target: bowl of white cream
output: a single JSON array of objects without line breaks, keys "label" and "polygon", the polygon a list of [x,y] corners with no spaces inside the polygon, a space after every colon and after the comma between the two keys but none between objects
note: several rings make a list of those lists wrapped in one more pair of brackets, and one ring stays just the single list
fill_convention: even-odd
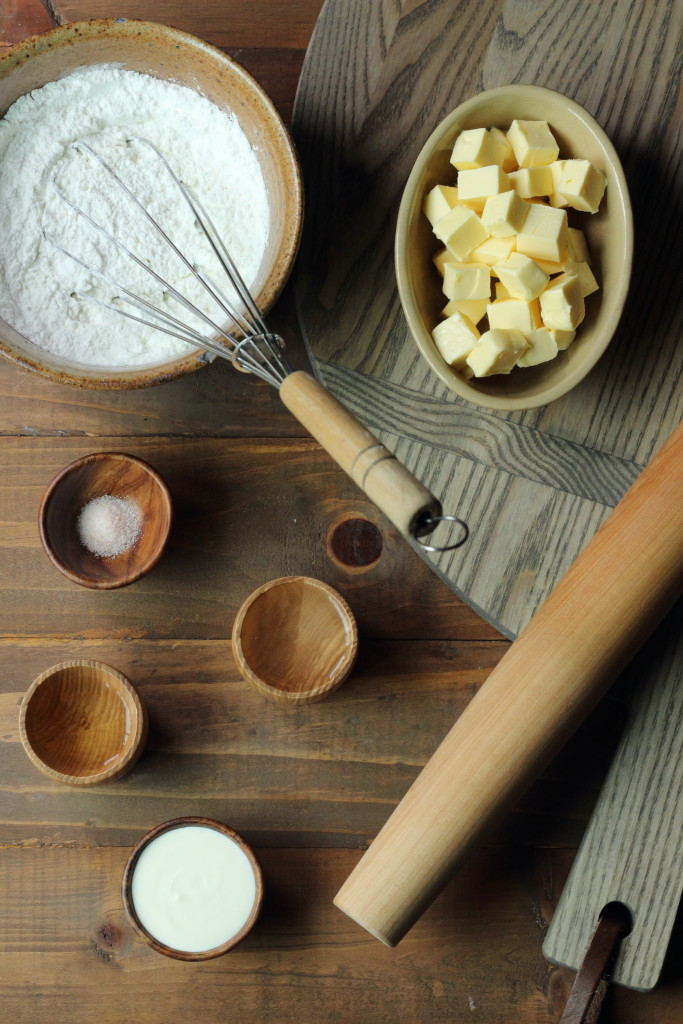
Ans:
[{"label": "bowl of white cream", "polygon": [[192,961],[212,959],[233,949],[249,933],[259,914],[263,897],[263,885],[260,867],[251,848],[234,830],[216,820],[200,817],[182,817],[159,825],[146,834],[134,848],[125,867],[122,890],[125,910],[136,931],[156,951],[175,959]]},{"label": "bowl of white cream", "polygon": [[[177,245],[219,287],[223,287],[215,257],[173,181],[146,142],[150,142],[206,210],[263,313],[270,308],[284,284],[298,249],[303,207],[301,179],[294,146],[274,106],[258,84],[227,55],[188,34],[153,23],[116,19],[66,25],[12,47],[0,61],[0,352],[15,363],[57,381],[93,388],[138,388],[174,378],[205,364],[211,357],[187,342],[117,313],[123,288],[186,321],[186,313],[172,298],[175,289],[214,320],[210,297],[127,195],[107,175],[96,157],[110,165]],[[90,217],[159,274],[161,284],[93,227]]]}]

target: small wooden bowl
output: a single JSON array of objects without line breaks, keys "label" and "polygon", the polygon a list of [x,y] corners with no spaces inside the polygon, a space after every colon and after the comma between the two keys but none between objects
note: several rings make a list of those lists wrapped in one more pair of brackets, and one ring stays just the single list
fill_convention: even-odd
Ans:
[{"label": "small wooden bowl", "polygon": [[51,667],[36,678],[27,691],[21,705],[19,722],[21,742],[29,758],[38,769],[53,780],[75,786],[90,786],[121,777],[130,770],[141,754],[147,738],[148,722],[146,709],[134,687],[120,672],[104,664],[89,660],[70,660]]},{"label": "small wooden bowl", "polygon": [[265,696],[280,703],[297,704],[321,700],[339,687],[351,671],[357,653],[358,639],[356,622],[348,605],[333,588],[313,578],[297,576],[274,579],[253,592],[242,605],[235,620],[232,635],[233,653],[241,675]]},{"label": "small wooden bowl", "polygon": [[[156,951],[170,958],[187,961],[200,961],[216,958],[236,947],[251,930],[259,915],[262,906],[264,889],[261,868],[251,848],[239,834],[229,827],[213,819],[187,816],[171,820],[161,824],[150,830],[134,847],[125,866],[122,884],[122,897],[125,911],[135,930],[146,943]],[[142,924],[136,913],[132,897],[132,883],[135,866],[141,854],[148,844],[163,833],[187,826],[195,826],[211,828],[226,836],[237,844],[247,857],[253,869],[256,889],[255,900],[250,914],[242,929],[221,945],[201,952],[189,952],[173,948],[156,939]]]},{"label": "small wooden bowl", "polygon": [[[119,452],[104,452],[86,456],[69,464],[51,481],[43,497],[39,512],[39,526],[41,541],[52,563],[69,579],[82,586],[95,589],[113,589],[131,584],[152,569],[161,556],[169,534],[171,523],[171,501],[167,487],[154,469],[139,458]],[[77,522],[80,511],[89,501],[107,494],[133,501],[143,514],[140,536],[133,546],[119,555],[111,557],[96,556],[83,546],[78,535]]]}]

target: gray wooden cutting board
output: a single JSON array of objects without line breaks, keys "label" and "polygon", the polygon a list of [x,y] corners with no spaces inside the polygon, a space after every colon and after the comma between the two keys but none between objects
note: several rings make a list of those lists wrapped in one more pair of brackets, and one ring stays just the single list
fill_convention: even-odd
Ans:
[{"label": "gray wooden cutting board", "polygon": [[[322,380],[441,498],[446,512],[455,512],[470,525],[471,539],[457,552],[425,557],[438,575],[508,637],[516,636],[678,422],[683,412],[683,309],[679,276],[682,217],[681,202],[680,61],[683,8],[678,0],[652,2],[568,0],[327,0],[309,48],[295,104],[294,133],[301,155],[307,199],[304,236],[295,285],[303,333]],[[403,187],[420,148],[441,119],[468,96],[505,83],[536,83],[565,93],[583,105],[611,136],[624,165],[634,209],[636,240],[632,285],[620,328],[605,356],[582,384],[550,406],[522,413],[484,412],[450,394],[420,358],[402,315],[395,285],[392,248],[396,215]],[[621,980],[647,989],[656,979],[668,936],[664,924],[656,950],[651,937],[639,947],[637,926],[626,945],[638,963],[649,960],[648,976],[622,971]],[[680,651],[639,684],[656,703],[680,667]],[[586,928],[572,931],[572,943],[582,950],[592,908]],[[680,873],[665,897],[678,904]],[[554,959],[571,964],[576,956],[554,948]],[[575,899],[586,901],[596,893],[575,888]]]}]

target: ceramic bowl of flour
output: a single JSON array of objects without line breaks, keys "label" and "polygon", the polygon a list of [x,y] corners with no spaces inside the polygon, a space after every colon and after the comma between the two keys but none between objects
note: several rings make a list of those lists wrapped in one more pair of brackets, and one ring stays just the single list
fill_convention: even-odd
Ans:
[{"label": "ceramic bowl of flour", "polygon": [[[134,252],[191,301],[201,305],[189,270],[173,262],[162,241],[90,153],[99,154],[127,183],[189,258],[220,289],[228,290],[211,262],[214,258],[198,228],[171,179],[138,137],[151,141],[206,208],[264,313],[273,305],[289,274],[299,243],[303,205],[300,172],[293,144],[271,101],[256,82],[225,54],[188,34],[152,23],[115,19],[65,25],[13,47],[0,58],[0,216],[0,353],[16,364],[56,381],[91,388],[123,389],[147,386],[175,378],[206,364],[207,354],[178,338],[145,328],[134,319],[149,315],[127,301],[123,290],[149,298],[183,322],[188,319],[186,309],[175,304],[171,290],[152,280],[68,204],[75,203]],[[221,328],[228,323],[222,314],[206,307],[201,312]],[[217,332],[202,320],[201,331],[214,338]],[[128,319],[110,309],[125,307]]]}]

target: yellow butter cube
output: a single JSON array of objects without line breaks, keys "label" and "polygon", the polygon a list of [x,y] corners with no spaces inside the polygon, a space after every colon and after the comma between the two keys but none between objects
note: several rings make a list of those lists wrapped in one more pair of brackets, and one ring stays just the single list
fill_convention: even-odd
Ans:
[{"label": "yellow butter cube", "polygon": [[489,129],[492,138],[500,144],[501,150],[504,154],[502,160],[498,160],[494,161],[502,166],[503,171],[507,173],[517,169],[517,163],[512,146],[504,132],[497,127],[493,126]]},{"label": "yellow butter cube", "polygon": [[513,120],[506,136],[511,143],[519,168],[539,167],[549,164],[558,159],[559,147],[546,121]]},{"label": "yellow butter cube", "polygon": [[500,141],[487,130],[482,128],[462,131],[456,140],[451,157],[451,162],[459,171],[478,168],[493,164],[502,165],[507,150]]},{"label": "yellow butter cube", "polygon": [[497,165],[489,165],[484,167],[460,171],[458,175],[458,192],[460,201],[472,206],[483,208],[488,197],[507,191],[510,187],[508,175]]},{"label": "yellow butter cube", "polygon": [[578,277],[581,290],[584,299],[589,295],[600,289],[599,286],[593,274],[589,265],[585,262],[580,262],[571,260],[567,260],[565,267],[567,273],[573,273]]},{"label": "yellow butter cube", "polygon": [[576,274],[563,273],[559,277],[552,279],[546,289],[541,293],[539,300],[542,320],[544,326],[565,331],[574,330],[583,320],[585,313],[584,301],[578,277]]},{"label": "yellow butter cube", "polygon": [[591,260],[589,251],[585,237],[584,232],[576,228],[568,227],[568,245],[567,254],[570,259],[576,262],[585,262],[590,264]]},{"label": "yellow butter cube", "polygon": [[441,275],[443,276],[446,263],[456,261],[456,257],[445,247],[436,252],[432,259],[434,264]]},{"label": "yellow butter cube", "polygon": [[516,249],[534,259],[539,258],[557,262],[561,261],[567,248],[568,228],[566,211],[539,204],[527,203],[528,209],[521,231],[517,236]]},{"label": "yellow butter cube", "polygon": [[482,223],[492,237],[508,237],[516,234],[521,230],[526,213],[526,207],[515,190],[513,189],[489,197],[486,201],[481,216]]},{"label": "yellow butter cube", "polygon": [[433,226],[439,219],[447,214],[456,204],[458,200],[458,192],[457,187],[437,185],[429,192],[425,198],[423,206],[423,212]]},{"label": "yellow butter cube", "polygon": [[468,263],[450,262],[445,265],[444,272],[443,291],[447,298],[453,300],[490,299],[491,287],[489,266],[481,263]]},{"label": "yellow butter cube", "polygon": [[552,178],[549,166],[541,166],[537,167],[522,168],[509,174],[509,180],[513,188],[521,198],[526,199],[551,195],[553,188]]},{"label": "yellow butter cube", "polygon": [[482,243],[472,250],[471,260],[486,264],[490,267],[504,259],[506,259],[515,248],[516,236],[510,236],[502,238],[488,238]]},{"label": "yellow butter cube", "polygon": [[499,300],[506,299],[511,297],[504,285],[499,279],[494,282],[495,286],[495,300]]},{"label": "yellow butter cube", "polygon": [[460,260],[464,260],[474,248],[483,242],[488,236],[487,232],[476,213],[462,206],[458,205],[451,210],[434,225],[433,229],[434,233],[446,246],[448,250]]},{"label": "yellow butter cube", "polygon": [[521,253],[514,252],[504,261],[493,265],[492,273],[499,278],[506,288],[510,296],[528,302],[538,297],[548,283],[548,275],[529,257]]},{"label": "yellow butter cube", "polygon": [[490,328],[495,328],[516,330],[527,333],[543,325],[539,308],[539,300],[527,301],[511,298],[494,301],[487,306],[487,314]]},{"label": "yellow butter cube", "polygon": [[557,345],[558,351],[564,351],[571,345],[575,338],[576,332],[573,330],[559,330],[550,328],[550,331]]},{"label": "yellow butter cube", "polygon": [[563,172],[565,160],[557,160],[549,165],[552,179],[552,187],[549,196],[549,201],[550,205],[559,208],[566,207],[568,203],[565,197],[560,194],[558,190],[559,183]]},{"label": "yellow butter cube", "polygon": [[466,368],[465,361],[479,337],[479,332],[475,325],[467,317],[456,311],[433,329],[432,336],[438,350],[445,361],[456,369],[462,370]]},{"label": "yellow butter cube", "polygon": [[593,213],[597,212],[606,187],[606,177],[587,160],[570,159],[563,162],[564,166],[558,183],[557,192],[564,197],[570,207],[578,210]]},{"label": "yellow butter cube", "polygon": [[545,260],[540,257],[534,257],[534,261],[544,272],[550,276],[556,275],[562,272],[566,269],[566,261],[564,257],[561,261]]},{"label": "yellow butter cube", "polygon": [[529,348],[520,358],[517,365],[523,367],[538,365],[556,357],[558,353],[558,346],[552,332],[544,326],[524,335],[529,343]]},{"label": "yellow butter cube", "polygon": [[529,346],[523,333],[513,329],[491,329],[482,335],[467,357],[466,362],[477,378],[499,373],[509,373]]},{"label": "yellow butter cube", "polygon": [[486,313],[488,302],[488,298],[483,299],[465,300],[450,300],[442,311],[442,315],[448,317],[458,312],[476,325],[483,319]]}]

